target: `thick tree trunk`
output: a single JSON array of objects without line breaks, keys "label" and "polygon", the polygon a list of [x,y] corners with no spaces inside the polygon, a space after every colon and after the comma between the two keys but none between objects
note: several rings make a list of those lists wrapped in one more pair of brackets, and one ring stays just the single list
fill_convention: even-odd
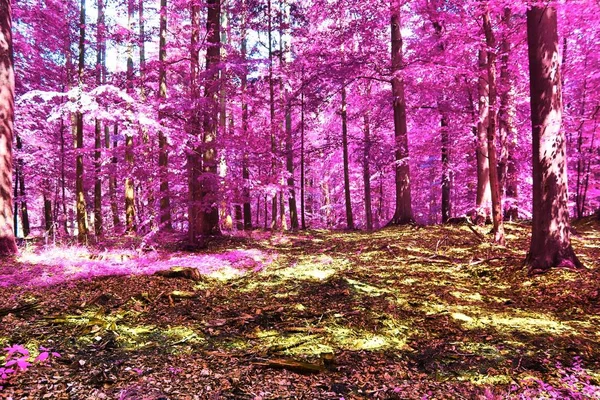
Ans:
[{"label": "thick tree trunk", "polygon": [[527,30],[530,82],[533,164],[533,213],[531,246],[526,261],[530,268],[530,273],[546,270],[553,267],[581,268],[582,264],[574,253],[570,240],[570,227],[568,209],[568,188],[565,134],[561,127],[562,110],[560,60],[558,49],[557,14],[555,6],[533,6],[527,13]]},{"label": "thick tree trunk", "polygon": [[393,106],[394,120],[395,154],[395,177],[396,191],[395,212],[390,224],[394,225],[401,224],[405,224],[414,222],[411,200],[411,190],[406,112],[406,104],[404,90],[404,81],[402,73],[403,63],[403,57],[400,15],[400,2],[397,0],[392,0],[391,5],[391,27],[392,57],[391,61]]},{"label": "thick tree trunk", "polygon": [[204,115],[203,150],[197,149],[202,152],[202,173],[197,201],[199,208],[197,216],[198,228],[198,234],[205,236],[219,233],[219,217],[217,203],[218,180],[217,171],[217,157],[216,144],[218,125],[217,121],[218,117],[219,70],[218,65],[220,61],[220,19],[221,5],[220,0],[209,0],[207,10],[207,38],[208,46],[206,56],[206,69],[208,73],[208,77],[205,87],[205,97],[207,101],[206,111]]},{"label": "thick tree trunk", "polygon": [[354,225],[351,201],[350,181],[349,170],[349,161],[348,138],[347,115],[346,88],[343,84],[341,94],[341,108],[342,130],[343,163],[344,184],[345,204],[346,215],[347,229],[354,229]]},{"label": "thick tree trunk", "polygon": [[[200,10],[198,4],[192,3],[190,12],[191,18],[190,56],[191,60],[190,67],[190,96],[193,104],[189,127],[190,133],[193,137],[192,141],[196,141],[201,131],[200,123],[199,90],[197,79],[199,74],[199,50]],[[201,169],[202,165],[201,158],[201,153],[197,147],[193,147],[187,156],[188,170],[188,190],[189,194],[188,213],[188,228],[189,242],[192,244],[197,244],[197,237],[199,233],[198,216],[201,208],[198,201],[200,186]]]},{"label": "thick tree trunk", "polygon": [[[113,155],[111,162],[113,165],[113,170],[110,175],[109,180],[109,194],[111,206],[111,211],[113,218],[113,227],[115,231],[121,224],[119,214],[118,204],[117,199],[117,185],[116,172],[118,161],[115,152],[117,147],[117,143],[116,139],[118,134],[118,125],[116,122],[113,127]],[[105,147],[109,149],[110,143],[110,129],[106,129],[105,127]]]},{"label": "thick tree trunk", "polygon": [[505,240],[503,223],[502,202],[498,176],[497,160],[496,141],[496,126],[497,114],[496,110],[497,94],[497,87],[496,54],[495,52],[496,42],[491,23],[489,11],[486,7],[483,17],[483,23],[486,39],[486,43],[489,50],[487,62],[488,66],[489,104],[489,121],[487,133],[487,143],[489,159],[490,189],[491,189],[492,207],[494,242],[505,246]]},{"label": "thick tree trunk", "polygon": [[5,256],[18,253],[13,228],[13,201],[11,193],[12,185],[12,153],[14,106],[14,91],[15,85],[13,63],[11,4],[11,0],[0,0],[0,154],[4,155],[0,159],[0,255]]},{"label": "thick tree trunk", "polygon": [[476,157],[477,161],[477,183],[476,206],[476,212],[475,223],[480,225],[485,223],[490,214],[491,194],[489,178],[489,159],[487,141],[487,133],[489,122],[489,92],[487,62],[487,51],[481,49],[478,54],[479,56],[479,65],[480,73],[478,81],[478,104],[479,116],[477,126]]},{"label": "thick tree trunk", "polygon": [[[76,116],[76,201],[78,236],[78,240],[80,244],[87,244],[88,227],[86,203],[84,188],[84,163],[82,151],[83,151],[83,116],[81,111],[77,111]],[[78,64],[78,76],[79,94],[78,105],[81,106],[81,94],[83,90],[83,86],[85,55],[85,13],[86,9],[85,0],[81,0],[80,19],[79,55]]]},{"label": "thick tree trunk", "polygon": [[[158,134],[159,150],[159,158],[158,163],[159,169],[160,191],[160,205],[159,230],[171,230],[172,228],[168,167],[168,145],[167,140],[163,132],[159,130]],[[167,96],[166,61],[167,9],[167,0],[161,0],[160,7],[159,48],[159,102],[163,102]],[[162,110],[159,108],[159,120],[162,126],[164,117]]]}]

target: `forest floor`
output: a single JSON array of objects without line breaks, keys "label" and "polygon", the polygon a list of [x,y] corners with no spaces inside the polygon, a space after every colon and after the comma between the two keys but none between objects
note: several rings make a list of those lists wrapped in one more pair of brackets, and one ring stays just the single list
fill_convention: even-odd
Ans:
[{"label": "forest floor", "polygon": [[[491,245],[464,226],[400,227],[369,233],[312,230],[295,234],[256,232],[244,237],[226,237],[212,242],[201,254],[178,251],[175,238],[160,238],[163,245],[137,252],[141,245],[136,239],[110,243],[108,249],[70,246],[30,246],[14,261],[0,261],[0,346],[21,345],[28,349],[31,363],[27,370],[6,375],[0,398],[27,399],[405,399],[600,398],[600,224],[589,219],[576,224],[572,243],[586,267],[586,271],[558,270],[530,277],[522,267],[531,228],[525,224],[507,224],[507,248]],[[196,267],[201,274],[192,279],[160,277],[153,272],[175,267]],[[32,361],[42,347],[61,353],[38,363]],[[489,228],[476,228],[484,236]]]}]

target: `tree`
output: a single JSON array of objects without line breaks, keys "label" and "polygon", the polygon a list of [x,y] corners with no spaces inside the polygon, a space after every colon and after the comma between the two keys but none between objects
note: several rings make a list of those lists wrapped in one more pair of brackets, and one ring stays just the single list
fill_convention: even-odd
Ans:
[{"label": "tree", "polygon": [[[190,235],[191,241],[195,244],[197,235],[205,236],[218,233],[218,224],[219,218],[217,206],[217,160],[216,143],[218,126],[217,122],[218,116],[218,84],[221,42],[220,37],[220,19],[221,5],[220,0],[209,0],[207,8],[207,43],[206,62],[207,80],[205,86],[206,109],[204,113],[202,146],[196,148],[195,153],[202,156],[201,175],[193,174],[190,178],[190,187],[192,207],[189,216]],[[199,162],[199,157],[195,156],[193,162]],[[194,170],[198,171],[198,165],[193,165]]]},{"label": "tree", "polygon": [[83,135],[84,131],[83,120],[83,114],[80,108],[84,81],[85,53],[85,25],[86,5],[85,0],[81,0],[80,9],[80,19],[78,69],[78,79],[79,93],[78,104],[79,108],[76,114],[76,148],[78,151],[76,157],[76,209],[78,232],[78,241],[82,244],[87,244],[88,225],[87,220],[87,211],[84,187],[84,161],[82,152],[84,147],[83,142]]},{"label": "tree", "polygon": [[[94,230],[96,236],[101,236],[103,233],[102,195],[101,162],[102,134],[102,122],[97,118],[95,122],[94,143],[95,147],[94,156],[94,170],[95,174],[94,191]],[[98,0],[97,4],[98,8],[97,23],[97,49],[96,72],[96,83],[99,87],[103,81],[103,74],[104,70],[103,66],[104,46],[105,46],[104,39],[104,5],[103,0]]]},{"label": "tree", "polygon": [[568,196],[567,163],[565,135],[561,129],[562,109],[560,58],[558,46],[557,15],[555,6],[532,6],[527,12],[527,35],[530,82],[532,137],[533,193],[533,213],[531,245],[526,260],[531,272],[544,271],[554,267],[583,268],[575,254],[570,241],[570,228],[568,208]]},{"label": "tree", "polygon": [[[159,157],[160,201],[160,222],[159,229],[165,229],[170,230],[172,227],[168,172],[168,157],[167,140],[162,130],[158,131],[159,153]],[[161,0],[160,7],[159,47],[159,106],[167,97],[166,64],[167,7],[167,0]],[[159,121],[162,124],[164,116],[162,111],[159,107]]]},{"label": "tree", "polygon": [[395,177],[396,191],[395,212],[390,224],[404,224],[414,222],[411,200],[411,192],[409,158],[406,113],[406,103],[404,91],[404,79],[402,75],[403,61],[403,51],[402,47],[403,43],[401,32],[400,3],[398,0],[391,0],[391,30],[392,54],[391,63],[393,104],[395,149]]},{"label": "tree", "polygon": [[489,122],[489,92],[487,60],[487,50],[479,50],[478,54],[479,66],[478,91],[478,103],[479,117],[477,123],[476,154],[477,164],[477,182],[476,205],[476,215],[475,222],[478,224],[484,224],[489,215],[489,205],[491,201],[489,162],[487,139],[487,133]]},{"label": "tree", "polygon": [[497,113],[496,109],[497,95],[497,86],[496,55],[495,51],[496,43],[495,37],[492,28],[490,15],[487,2],[483,15],[483,25],[488,49],[487,54],[487,62],[489,94],[489,122],[487,132],[487,144],[489,160],[489,178],[492,202],[492,212],[494,240],[497,244],[505,245],[502,208],[501,205],[501,196],[498,176],[496,142],[496,127]]},{"label": "tree", "polygon": [[3,154],[0,158],[0,255],[9,255],[18,253],[13,230],[13,216],[11,191],[12,187],[12,152],[15,85],[13,63],[12,44],[11,0],[0,0],[0,154]]}]

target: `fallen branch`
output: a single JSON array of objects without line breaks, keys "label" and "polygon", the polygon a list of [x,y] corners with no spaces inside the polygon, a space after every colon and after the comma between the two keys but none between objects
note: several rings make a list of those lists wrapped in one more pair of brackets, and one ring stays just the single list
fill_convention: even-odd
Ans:
[{"label": "fallen branch", "polygon": [[317,373],[321,372],[325,369],[323,365],[292,360],[293,359],[273,359],[269,360],[266,360],[266,362],[255,362],[254,365],[271,368],[276,368],[289,370],[293,372],[302,373]]},{"label": "fallen branch", "polygon": [[35,302],[28,303],[18,306],[11,308],[4,308],[0,309],[0,317],[7,316],[5,315],[11,314],[18,315],[27,311],[32,310],[38,307],[39,303],[39,301],[35,301]]}]

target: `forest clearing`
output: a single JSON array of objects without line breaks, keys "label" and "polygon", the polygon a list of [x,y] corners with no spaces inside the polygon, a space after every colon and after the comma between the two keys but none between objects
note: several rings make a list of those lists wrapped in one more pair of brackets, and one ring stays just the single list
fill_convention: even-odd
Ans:
[{"label": "forest clearing", "polygon": [[[0,327],[2,345],[21,343],[34,354],[41,346],[60,353],[60,357],[31,367],[8,380],[2,396],[15,398],[202,399],[314,398],[323,399],[411,398],[464,399],[545,398],[598,398],[600,394],[600,294],[598,287],[600,224],[590,220],[577,223],[574,246],[588,269],[584,272],[558,268],[547,274],[528,276],[523,264],[529,225],[508,223],[509,249],[485,243],[465,226],[388,228],[374,233],[310,231],[289,235],[253,232],[252,237],[232,237],[211,243],[206,254],[186,253],[160,248],[144,254],[132,253],[129,246],[104,252],[79,248],[37,248],[24,251],[15,268],[2,267],[3,283],[15,279],[20,286],[3,286],[0,293],[2,321]],[[196,267],[202,274],[192,279],[157,276],[153,261],[160,259],[162,268]],[[34,255],[47,261],[29,265]],[[46,286],[39,276],[46,276],[52,286]]]}]

